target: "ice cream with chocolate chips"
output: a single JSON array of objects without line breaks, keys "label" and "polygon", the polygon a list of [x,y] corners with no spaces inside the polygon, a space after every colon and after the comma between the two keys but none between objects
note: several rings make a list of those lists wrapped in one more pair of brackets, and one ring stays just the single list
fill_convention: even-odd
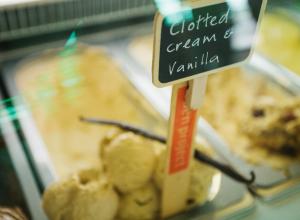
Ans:
[{"label": "ice cream with chocolate chips", "polygon": [[293,158],[299,158],[300,148],[300,99],[291,100],[283,101],[278,103],[273,99],[264,97],[257,101],[257,102],[248,113],[248,117],[245,121],[246,126],[242,127],[242,130],[245,135],[251,139],[254,144],[253,147],[262,147],[272,153],[285,155],[285,156]]},{"label": "ice cream with chocolate chips", "polygon": [[[265,121],[258,124],[258,117],[249,117],[249,114],[257,115],[262,114],[259,109],[255,110],[255,106],[260,105],[261,100],[263,100],[266,111],[270,112],[270,115],[278,114],[277,109],[281,108],[282,103],[297,103],[298,98],[293,96],[283,89],[268,81],[262,76],[254,74],[245,74],[241,69],[231,69],[217,75],[213,75],[209,77],[207,93],[203,107],[201,111],[201,115],[210,122],[213,126],[228,143],[230,147],[234,152],[250,162],[256,164],[263,164],[272,166],[276,168],[284,169],[290,164],[295,162],[292,157],[288,157],[284,154],[280,154],[267,150],[278,146],[278,139],[273,142],[269,141],[269,145],[274,144],[272,147],[259,144],[257,138],[252,138],[253,125],[260,126],[260,131],[265,130],[259,135],[261,139],[267,139],[268,133],[273,129],[267,122],[270,118]],[[283,135],[281,142],[289,142],[288,137]],[[277,126],[282,126],[284,130],[284,124],[277,124]]]}]

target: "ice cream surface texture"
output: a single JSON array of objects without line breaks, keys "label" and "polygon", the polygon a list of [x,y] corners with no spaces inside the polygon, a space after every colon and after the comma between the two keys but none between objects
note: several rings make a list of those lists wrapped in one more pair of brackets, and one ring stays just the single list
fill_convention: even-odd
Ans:
[{"label": "ice cream surface texture", "polygon": [[[213,178],[217,173],[215,169],[208,166],[198,161],[193,160],[191,167],[191,175],[189,192],[187,201],[187,205],[190,206],[204,204],[209,196],[210,188],[212,184]],[[161,190],[162,186],[164,172],[164,168],[166,157],[166,147],[160,153],[157,166],[155,171],[154,178],[157,187]],[[213,154],[209,148],[205,147],[204,143],[198,144],[194,147],[200,151],[205,154],[210,156]]]},{"label": "ice cream surface texture", "polygon": [[[245,132],[248,126],[253,126],[253,123],[257,123],[257,118],[253,117],[249,117],[255,107],[262,99],[267,100],[274,100],[273,103],[279,107],[283,102],[296,102],[297,98],[293,96],[283,89],[269,81],[264,76],[257,74],[245,73],[239,69],[232,69],[219,74],[210,76],[208,81],[207,96],[203,108],[201,112],[203,117],[209,121],[212,125],[228,143],[230,148],[237,154],[251,163],[268,165],[280,169],[284,169],[290,164],[296,162],[294,159],[279,152],[269,151],[270,147],[262,145],[258,145],[257,141],[250,136]],[[266,131],[272,129],[267,123],[259,125],[267,127],[261,128]],[[259,136],[266,136],[265,132]],[[269,111],[275,111],[275,107]],[[273,144],[278,146],[278,143]]]},{"label": "ice cream surface texture", "polygon": [[71,48],[64,48],[43,53],[36,57],[24,61],[16,68],[16,84],[19,92],[24,98],[31,116],[40,136],[48,151],[56,172],[61,177],[66,176],[86,167],[95,166],[99,164],[98,151],[98,142],[106,133],[109,129],[104,126],[89,126],[79,121],[79,116],[96,117],[118,120],[130,123],[163,134],[165,124],[158,113],[156,113],[148,102],[146,102],[142,95],[138,93],[126,78],[123,71],[104,49],[89,46],[77,45],[77,47]]},{"label": "ice cream surface texture", "polygon": [[[136,162],[143,163],[137,156],[140,156],[144,161],[150,165],[147,170],[150,174],[150,167],[151,169],[151,175],[147,179],[148,183],[154,181],[156,188],[160,191],[161,189],[164,173],[166,150],[166,146],[156,142],[150,141],[129,132],[125,132],[118,135],[113,135],[114,139],[110,141],[107,139],[101,147],[105,151],[109,152],[111,147],[122,149],[124,155],[122,156],[127,158],[129,164],[135,164]],[[193,160],[192,162],[191,177],[190,190],[188,198],[187,205],[203,204],[207,201],[214,176],[217,175],[217,171],[214,169],[198,161]],[[125,178],[129,177],[132,183],[137,177],[131,174],[134,174],[138,175],[138,171],[128,175],[127,173],[138,169],[140,173],[143,172],[143,165],[139,168],[128,168],[128,165],[124,164],[122,169],[127,168],[122,173],[122,175],[118,174],[120,181],[121,182],[125,181],[120,178],[126,179]],[[108,153],[104,153],[104,167],[107,171],[109,176],[110,170],[109,165],[110,161],[114,162],[115,161],[120,162],[118,154],[111,154],[109,158],[105,155]],[[214,154],[206,147],[207,145],[203,140],[202,143],[198,143],[195,145],[198,150],[208,155]],[[136,146],[140,148],[138,151],[127,143],[135,140]],[[145,156],[135,154],[139,152],[149,155],[144,160]],[[153,163],[149,163],[146,161],[150,161],[150,157]],[[117,182],[117,189],[120,182]],[[143,149],[146,146],[148,150]],[[134,154],[130,151],[136,151]],[[153,149],[150,152],[149,149]],[[121,152],[120,150],[115,152]],[[144,175],[139,174],[143,177]],[[129,190],[125,192],[131,191]]]},{"label": "ice cream surface texture", "polygon": [[258,40],[257,50],[273,59],[275,61],[285,66],[296,73],[300,75],[300,23],[295,23],[299,21],[293,19],[279,13],[273,12],[275,13],[269,13],[265,15],[262,21],[262,25]]},{"label": "ice cream surface texture", "polygon": [[251,112],[249,112],[249,116],[244,123],[248,125],[243,128],[243,132],[254,142],[256,146],[263,146],[267,148],[271,151],[277,152],[288,156],[295,157],[299,157],[300,147],[300,98],[293,100],[282,101],[281,103],[276,103],[275,99],[269,98],[261,98],[253,107]]},{"label": "ice cream surface texture", "polygon": [[[166,150],[166,146],[130,132],[124,132],[115,128],[102,139],[100,146],[100,156],[103,166],[86,170],[80,171],[73,175],[50,186],[46,191],[43,198],[43,206],[50,220],[91,220],[95,219],[112,220],[155,220],[159,219],[161,192],[160,184],[157,180],[157,174],[162,182],[163,175],[161,168]],[[191,205],[197,205],[205,203],[208,200],[212,185],[213,177],[219,173],[216,170],[198,162],[193,161],[191,176],[190,193],[187,203],[187,209]],[[207,153],[206,149],[201,145],[196,147],[203,152]]]},{"label": "ice cream surface texture", "polygon": [[153,174],[156,162],[156,158],[155,154],[154,149],[150,140],[146,140],[141,137],[136,135],[132,133],[123,133],[115,138],[109,145],[105,147],[103,156],[104,168],[107,172],[109,177],[112,182],[120,192],[125,193],[135,190],[141,187],[147,183],[151,178]]},{"label": "ice cream surface texture", "polygon": [[160,198],[158,189],[155,187],[153,183],[149,183],[144,186],[127,194],[121,196],[120,205],[119,218],[125,220],[148,220],[157,219],[159,215],[160,203]]},{"label": "ice cream surface texture", "polygon": [[49,219],[54,220],[112,220],[116,216],[119,204],[119,197],[104,175],[98,169],[91,169],[89,170],[84,170],[78,173],[51,185],[46,191],[43,197],[43,207]]}]

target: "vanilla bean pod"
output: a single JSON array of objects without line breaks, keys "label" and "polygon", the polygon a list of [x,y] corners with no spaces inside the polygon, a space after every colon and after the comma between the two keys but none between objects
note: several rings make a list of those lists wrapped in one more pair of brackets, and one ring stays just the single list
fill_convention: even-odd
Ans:
[{"label": "vanilla bean pod", "polygon": [[[231,167],[225,164],[223,164],[209,157],[198,150],[195,150],[194,157],[195,159],[211,166],[219,170],[223,173],[239,182],[249,185],[253,184],[255,180],[255,174],[252,170],[250,173],[251,177],[248,179],[240,174]],[[123,130],[130,131],[134,133],[153,140],[157,141],[161,143],[166,144],[166,138],[159,135],[154,134],[144,129],[130,125],[126,123],[111,120],[103,119],[90,118],[80,117],[80,121],[95,124],[108,125],[117,127]]]},{"label": "vanilla bean pod", "polygon": [[127,124],[122,122],[104,119],[100,119],[90,118],[80,117],[80,121],[96,124],[109,125],[117,127],[123,130],[130,131],[141,136],[157,141],[164,144],[166,143],[166,139],[164,137],[151,133],[148,131],[144,129]]}]

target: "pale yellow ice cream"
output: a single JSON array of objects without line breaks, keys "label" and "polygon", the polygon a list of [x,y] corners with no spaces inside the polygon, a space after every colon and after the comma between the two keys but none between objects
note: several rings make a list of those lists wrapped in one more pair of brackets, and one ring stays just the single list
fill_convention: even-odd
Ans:
[{"label": "pale yellow ice cream", "polygon": [[110,184],[103,173],[98,169],[91,169],[87,170],[84,170],[58,182],[51,185],[46,191],[43,196],[43,207],[50,220],[114,220],[115,216],[116,216],[119,204],[119,197]]},{"label": "pale yellow ice cream", "polygon": [[106,146],[105,147],[103,157],[104,168],[112,182],[119,191],[123,193],[127,193],[139,188],[149,182],[153,174],[155,168],[156,160],[155,152],[150,140],[143,139],[143,138],[132,133],[124,133],[119,135]]},{"label": "pale yellow ice cream", "polygon": [[48,187],[43,196],[43,207],[47,215],[50,220],[63,220],[69,213],[70,208],[68,208],[72,200],[73,200],[78,189],[78,180],[75,176],[71,178],[63,179],[58,182],[53,184],[49,187]]},{"label": "pale yellow ice cream", "polygon": [[[161,190],[161,184],[163,177],[163,168],[166,149],[165,145],[159,143],[129,132],[125,132],[118,129],[112,129],[102,140],[100,146],[100,160],[103,161],[103,167],[85,170],[78,172],[70,177],[59,181],[48,188],[45,193],[43,199],[43,206],[50,220],[91,220],[95,219],[108,220],[154,220],[158,219],[160,210]],[[216,170],[196,161],[192,161],[192,166],[190,188],[190,192],[186,202],[188,208],[192,205],[197,205],[205,203],[209,198],[212,184],[212,180],[218,173]],[[209,155],[213,153],[203,146],[207,143],[203,145],[196,144],[197,149]]]},{"label": "pale yellow ice cream", "polygon": [[158,219],[160,206],[160,198],[159,193],[157,189],[154,184],[150,182],[144,186],[129,193],[121,196],[120,203],[120,207],[118,217],[123,220],[147,220]]},{"label": "pale yellow ice cream", "polygon": [[[154,158],[152,159],[155,163],[151,163],[151,175],[148,175],[146,181],[154,180],[157,189],[161,190],[162,183],[164,175],[164,171],[166,152],[166,146],[162,144],[140,137],[132,133],[124,132],[126,133],[119,133],[119,131],[114,131],[109,134],[101,146],[104,152],[104,167],[109,174],[110,170],[110,164],[115,163],[117,168],[115,172],[118,181],[114,181],[114,185],[119,189],[119,185],[125,181],[127,181],[132,184],[138,178],[144,177],[143,173],[145,169],[144,164],[149,159],[149,155]],[[197,204],[201,204],[207,201],[212,184],[213,178],[218,172],[214,169],[193,159],[192,164],[190,190],[187,202],[188,205]],[[208,145],[203,141],[195,145],[198,150],[208,155],[213,155],[210,149],[204,146]],[[115,154],[111,154],[110,157],[107,157],[107,151],[113,146]],[[125,193],[132,192],[132,188],[125,191]],[[120,163],[125,159],[126,163]],[[139,167],[135,166],[139,163]],[[115,139],[111,139],[112,136]]]},{"label": "pale yellow ice cream", "polygon": [[197,205],[201,205],[208,201],[209,195],[210,197],[211,188],[213,183],[213,179],[217,174],[218,172],[214,169],[204,164],[194,160],[193,162],[192,160],[191,175],[189,193],[187,203],[187,205],[192,206]]},{"label": "pale yellow ice cream", "polygon": [[[271,151],[265,146],[258,146],[254,139],[245,134],[244,129],[249,125],[249,114],[251,114],[253,108],[261,98],[275,100],[275,105],[288,101],[293,102],[297,99],[281,88],[269,82],[262,77],[257,75],[245,74],[240,69],[233,69],[222,73],[211,76],[208,83],[207,94],[203,107],[200,111],[204,118],[206,118],[228,143],[232,150],[243,158],[254,164],[266,164],[280,169],[284,169],[290,164],[295,162],[294,158],[289,157],[285,155]],[[269,129],[271,127],[265,127],[265,129]]]},{"label": "pale yellow ice cream", "polygon": [[271,151],[277,152],[292,157],[299,157],[300,147],[300,98],[293,100],[284,101],[280,103],[276,103],[275,99],[267,98],[262,98],[253,106],[252,111],[248,113],[248,117],[245,122],[246,126],[243,128],[243,132],[248,136],[256,146],[263,146],[267,148]]},{"label": "pale yellow ice cream", "polygon": [[38,131],[49,152],[50,158],[54,165],[55,170],[60,177],[67,176],[83,168],[98,165],[99,161],[98,154],[98,144],[100,139],[105,135],[109,128],[105,126],[88,125],[79,121],[79,116],[96,117],[118,120],[130,123],[163,134],[165,133],[165,123],[162,119],[159,114],[155,112],[149,103],[145,101],[142,95],[137,92],[126,78],[117,63],[102,49],[79,45],[77,47],[61,49],[43,53],[32,59],[25,61],[17,67],[16,74],[16,82],[18,90],[25,99]]},{"label": "pale yellow ice cream", "polygon": [[269,13],[264,16],[262,23],[261,29],[258,40],[257,50],[270,57],[275,61],[280,63],[296,73],[300,74],[300,23],[292,19],[278,13]]},{"label": "pale yellow ice cream", "polygon": [[[189,192],[187,200],[187,205],[191,206],[192,205],[197,205],[202,204],[206,202],[208,198],[212,184],[213,178],[218,173],[215,169],[208,166],[194,159],[191,165],[191,175]],[[158,164],[154,175],[154,179],[156,185],[161,191],[164,174],[164,170],[166,154],[166,150],[165,147],[159,156]],[[212,155],[211,150],[203,145],[199,144],[196,144],[196,149],[207,155]]]},{"label": "pale yellow ice cream", "polygon": [[112,186],[105,183],[107,185],[100,186],[96,184],[91,185],[80,191],[79,193],[73,201],[73,205],[71,213],[71,217],[68,219],[85,220],[97,220],[101,219],[106,220],[111,220],[115,218],[116,213],[118,209],[118,197],[111,187]]}]

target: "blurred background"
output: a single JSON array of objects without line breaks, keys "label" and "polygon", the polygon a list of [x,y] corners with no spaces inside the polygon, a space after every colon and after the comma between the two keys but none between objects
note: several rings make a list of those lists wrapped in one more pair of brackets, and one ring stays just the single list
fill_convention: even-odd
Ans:
[{"label": "blurred background", "polygon": [[[99,165],[99,145],[113,128],[84,123],[79,120],[81,116],[121,121],[135,125],[161,135],[166,135],[171,93],[171,88],[158,89],[152,85],[151,74],[153,39],[153,20],[156,12],[162,10],[160,1],[148,0],[0,0],[0,191],[0,219],[5,207],[14,213],[18,207],[29,219],[40,220],[49,218],[41,206],[44,192],[48,189],[49,185],[81,170]],[[256,173],[255,191],[220,172],[213,175],[205,190],[204,202],[183,215],[177,216],[173,219],[299,219],[300,191],[300,6],[300,0],[269,0],[256,37],[254,54],[248,62],[240,66],[209,76],[205,101],[199,112],[198,137],[211,152],[213,158],[229,165],[247,178],[251,170]],[[182,7],[182,1],[167,1],[167,5],[177,4]]]}]

